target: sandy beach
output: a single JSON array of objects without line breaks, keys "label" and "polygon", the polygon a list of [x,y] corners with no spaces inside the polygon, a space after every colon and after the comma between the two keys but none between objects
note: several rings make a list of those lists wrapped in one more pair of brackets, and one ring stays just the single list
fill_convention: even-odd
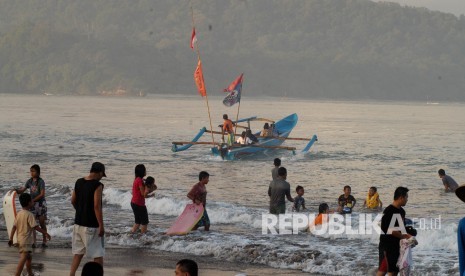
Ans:
[{"label": "sandy beach", "polygon": [[[198,256],[147,249],[139,248],[129,248],[107,247],[104,262],[104,267],[105,275],[137,276],[148,275],[155,275],[159,276],[174,275],[174,268],[177,261],[184,258],[189,258],[194,260],[198,263],[201,275],[207,276],[220,275],[309,275],[298,271],[289,270],[284,272],[282,270],[274,269],[265,266],[241,263],[228,262],[220,260],[207,256]],[[54,244],[52,240],[48,249],[34,248],[33,257],[33,271],[41,275],[60,276],[69,274],[69,267],[72,259],[71,248],[62,248],[63,244]],[[17,248],[13,247],[8,247],[6,239],[2,238],[0,242],[3,246],[0,246],[0,275],[14,275],[19,256]],[[79,275],[83,264],[90,260],[84,258],[77,275]],[[3,237],[5,232],[0,231]]]}]

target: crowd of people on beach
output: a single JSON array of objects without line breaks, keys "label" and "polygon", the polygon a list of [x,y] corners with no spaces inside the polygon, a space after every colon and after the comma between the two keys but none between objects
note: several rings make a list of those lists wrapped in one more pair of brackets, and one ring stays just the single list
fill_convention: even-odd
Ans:
[{"label": "crowd of people on beach", "polygon": [[[81,275],[103,275],[103,259],[105,255],[104,237],[105,231],[103,220],[102,201],[104,185],[100,181],[106,176],[104,163],[94,162],[88,175],[76,181],[71,198],[71,202],[75,210],[72,240],[72,250],[73,256],[69,275],[75,275],[84,255],[94,260],[84,265]],[[42,248],[48,248],[47,243],[51,238],[46,228],[47,210],[45,195],[45,181],[41,178],[39,165],[35,164],[30,168],[30,177],[23,187],[13,189],[20,195],[19,199],[22,209],[17,215],[7,244],[13,245],[13,238],[16,232],[20,257],[15,275],[21,275],[25,264],[28,275],[34,275],[31,268],[32,256],[32,248],[36,247],[35,231],[42,233]],[[384,209],[380,227],[382,231],[379,244],[379,262],[378,275],[396,275],[400,270],[403,275],[409,275],[409,264],[411,260],[410,248],[416,245],[416,230],[411,226],[405,228],[406,214],[403,208],[407,203],[409,188],[399,187],[394,191],[393,202]],[[287,169],[281,166],[281,160],[275,157],[271,173],[272,179],[268,188],[268,195],[270,200],[269,212],[275,215],[286,214],[286,199],[293,203],[292,212],[307,212],[304,196],[304,188],[299,185],[295,188],[296,196],[292,198],[290,185],[287,181]],[[142,164],[138,164],[134,171],[135,176],[132,188],[131,206],[134,216],[134,224],[130,233],[146,233],[149,222],[145,199],[153,196],[157,188],[154,177],[146,176],[146,167]],[[351,187],[347,185],[343,188],[344,193],[337,198],[337,210],[332,210],[326,202],[319,203],[318,214],[312,226],[328,223],[328,214],[336,212],[343,215],[352,213],[357,201],[351,194]],[[195,204],[202,204],[204,208],[202,216],[192,230],[204,227],[205,231],[209,231],[210,221],[206,208],[207,191],[206,186],[209,182],[209,173],[202,170],[199,174],[199,180],[186,195]],[[459,186],[452,177],[446,175],[444,169],[439,169],[438,174],[442,181],[446,192],[455,192],[460,199],[465,202],[465,186]],[[197,276],[198,267],[194,260],[183,259],[176,264],[175,275]],[[369,188],[363,207],[381,212],[383,204],[375,186]],[[461,276],[465,268],[465,218],[460,221],[458,230],[459,256]],[[401,221],[391,222],[397,216],[401,216]],[[400,258],[405,261],[398,265]]]},{"label": "crowd of people on beach", "polygon": [[[71,197],[71,202],[75,210],[72,240],[72,248],[73,258],[70,270],[70,275],[75,275],[84,255],[94,260],[86,263],[83,267],[81,275],[92,276],[103,275],[103,259],[105,255],[104,237],[105,231],[103,220],[102,200],[104,185],[99,181],[106,176],[104,163],[94,162],[88,175],[76,181]],[[47,212],[45,197],[45,182],[40,176],[40,165],[34,164],[30,169],[31,177],[23,187],[13,189],[19,194],[19,201],[22,208],[16,216],[9,238],[8,245],[12,247],[15,234],[17,235],[18,246],[20,257],[15,274],[17,276],[21,275],[25,265],[27,275],[34,275],[32,271],[32,249],[36,247],[36,241],[35,232],[37,231],[43,234],[42,248],[47,248],[47,242],[52,238],[47,232],[46,224]],[[143,234],[147,232],[147,226],[149,222],[147,209],[145,205],[145,198],[154,197],[153,193],[157,188],[154,178],[149,176],[145,180],[146,170],[144,164],[138,164],[135,168],[135,178],[133,184],[131,206],[134,216],[134,224],[130,232],[135,233],[139,231]],[[209,174],[203,170],[199,175],[199,182],[195,184],[187,196],[193,203],[206,205],[206,185],[209,180]],[[176,264],[175,275],[190,276],[197,276],[198,267],[195,261],[187,259],[183,259]],[[205,208],[203,216],[194,229],[203,226],[208,232],[210,222]],[[29,188],[29,193],[25,192]]]}]

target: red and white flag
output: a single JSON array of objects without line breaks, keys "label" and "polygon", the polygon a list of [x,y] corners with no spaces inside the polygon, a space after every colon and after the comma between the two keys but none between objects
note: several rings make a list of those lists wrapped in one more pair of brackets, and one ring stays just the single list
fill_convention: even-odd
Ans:
[{"label": "red and white flag", "polygon": [[193,28],[192,33],[190,44],[190,46],[193,50],[194,48],[194,46],[197,40],[196,34],[195,32],[195,28]]}]

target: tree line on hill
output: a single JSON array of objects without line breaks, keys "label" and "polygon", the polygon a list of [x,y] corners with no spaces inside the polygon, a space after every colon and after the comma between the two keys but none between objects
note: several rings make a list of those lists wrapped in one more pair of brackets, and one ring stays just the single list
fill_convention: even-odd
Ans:
[{"label": "tree line on hill", "polygon": [[243,0],[221,1],[212,0],[192,1],[181,0],[165,1],[136,0],[130,1],[92,0],[68,1],[62,0],[0,0],[0,93],[38,93],[94,95],[100,91],[123,87],[131,91],[150,93],[196,94],[193,77],[197,56],[189,47],[192,24],[190,6],[192,2],[199,47],[208,94],[222,95],[222,91],[239,73],[244,72],[244,94],[251,96],[278,96],[338,99],[422,100],[428,97],[436,101],[465,101],[465,17],[385,2],[377,3],[366,0]]}]

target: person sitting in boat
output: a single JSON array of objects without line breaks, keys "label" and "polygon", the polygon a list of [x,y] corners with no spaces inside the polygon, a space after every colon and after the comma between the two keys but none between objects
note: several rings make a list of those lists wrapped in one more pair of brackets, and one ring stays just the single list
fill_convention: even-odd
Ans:
[{"label": "person sitting in boat", "polygon": [[252,134],[251,129],[247,129],[246,132],[246,144],[254,144],[259,142],[256,136]]},{"label": "person sitting in boat", "polygon": [[262,131],[260,134],[260,136],[267,137],[271,136],[272,134],[271,129],[270,131],[270,127],[268,123],[265,123]]},{"label": "person sitting in boat", "polygon": [[241,134],[241,135],[236,141],[237,144],[245,145],[246,143],[247,138],[246,137],[246,133],[244,130]]},{"label": "person sitting in boat", "polygon": [[276,128],[274,123],[272,123],[269,128],[270,136],[276,137],[274,136],[279,136],[279,133]]}]

